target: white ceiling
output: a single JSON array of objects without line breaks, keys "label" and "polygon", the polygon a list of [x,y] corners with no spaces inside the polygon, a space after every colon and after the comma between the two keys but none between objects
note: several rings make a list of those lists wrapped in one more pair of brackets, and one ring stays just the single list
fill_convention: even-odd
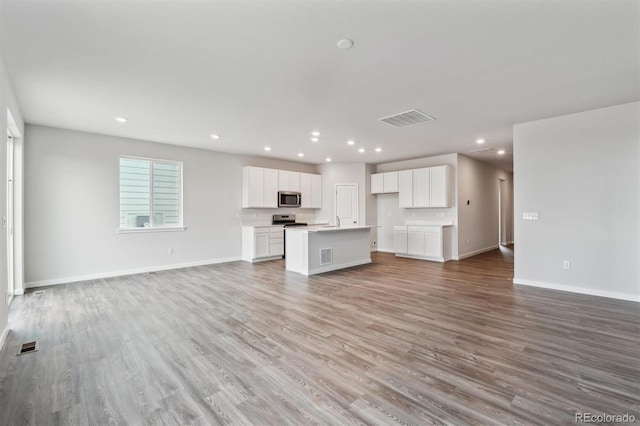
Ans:
[{"label": "white ceiling", "polygon": [[[639,1],[612,0],[324,1],[183,1],[2,0],[2,50],[26,122],[236,153],[261,155],[298,161],[297,152],[304,152],[303,162],[322,163],[328,155],[335,161],[377,163],[478,149],[475,138],[486,138],[485,146],[509,151],[503,158],[493,154],[476,157],[511,170],[512,124],[639,100]],[[397,129],[377,119],[416,108],[434,117],[438,121]],[[350,51],[336,48],[337,40],[350,37],[356,43]],[[319,143],[309,141],[312,129],[323,133]],[[114,116],[129,117],[127,124],[115,123]],[[208,136],[218,132],[222,137],[216,142]],[[356,141],[354,148],[346,145],[348,138]],[[368,149],[363,155],[357,152],[358,146]]]}]

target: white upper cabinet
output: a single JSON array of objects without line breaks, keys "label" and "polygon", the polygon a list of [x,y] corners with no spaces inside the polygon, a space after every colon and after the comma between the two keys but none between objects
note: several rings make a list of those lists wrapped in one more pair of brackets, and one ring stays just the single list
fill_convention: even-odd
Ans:
[{"label": "white upper cabinet", "polygon": [[399,207],[404,208],[450,208],[450,165],[441,166],[409,170],[400,171],[398,175],[399,197]]},{"label": "white upper cabinet", "polygon": [[382,193],[384,192],[383,173],[380,173],[376,174],[372,174],[371,177],[371,193],[374,194]]},{"label": "white upper cabinet", "polygon": [[297,172],[278,170],[278,191],[301,192],[300,185],[300,174],[301,173]]},{"label": "white upper cabinet", "polygon": [[419,169],[413,170],[413,207],[419,208],[430,207],[430,169],[428,168]]},{"label": "white upper cabinet", "polygon": [[430,168],[430,207],[450,207],[450,168],[447,164],[443,166],[433,167]]},{"label": "white upper cabinet", "polygon": [[413,207],[413,170],[405,170],[399,172],[398,176],[399,186],[399,207],[406,208]]},{"label": "white upper cabinet", "polygon": [[300,177],[299,182],[300,182],[301,202],[301,208],[310,208],[312,203],[312,199],[311,195],[312,191],[311,184],[311,174],[304,173],[300,173]]},{"label": "white upper cabinet", "polygon": [[371,194],[388,193],[398,193],[398,172],[384,172],[386,173],[371,174]]},{"label": "white upper cabinet", "polygon": [[322,208],[322,179],[321,175],[313,174],[311,176],[311,204],[310,208],[314,208],[318,209]]},{"label": "white upper cabinet", "polygon": [[278,208],[278,191],[302,192],[302,208],[313,208],[317,209],[321,208],[322,192],[321,175],[294,172],[248,166],[243,168],[242,208]]},{"label": "white upper cabinet", "polygon": [[243,167],[243,183],[242,208],[277,208],[277,200],[278,170],[255,167]]},{"label": "white upper cabinet", "polygon": [[383,175],[383,187],[384,193],[396,193],[399,191],[398,184],[398,172],[384,172]]},{"label": "white upper cabinet", "polygon": [[300,190],[302,199],[301,204],[301,208],[321,208],[322,191],[321,180],[321,176],[315,174],[301,173],[299,174]]}]

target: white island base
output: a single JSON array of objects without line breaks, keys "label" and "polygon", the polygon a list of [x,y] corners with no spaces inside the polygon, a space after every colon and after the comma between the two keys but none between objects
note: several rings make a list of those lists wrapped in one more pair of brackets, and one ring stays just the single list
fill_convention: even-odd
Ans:
[{"label": "white island base", "polygon": [[286,270],[308,275],[312,275],[345,268],[371,263],[370,238],[370,226],[347,228],[325,227],[311,227],[285,228],[286,248]]}]

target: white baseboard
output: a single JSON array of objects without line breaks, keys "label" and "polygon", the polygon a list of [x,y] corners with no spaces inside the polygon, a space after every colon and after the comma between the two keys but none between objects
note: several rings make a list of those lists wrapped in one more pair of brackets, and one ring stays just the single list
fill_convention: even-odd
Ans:
[{"label": "white baseboard", "polygon": [[466,253],[453,258],[453,260],[461,260],[490,251],[494,250],[500,247],[498,246],[500,245],[496,245],[488,247],[482,249],[476,250],[472,252]]},{"label": "white baseboard", "polygon": [[380,252],[391,253],[395,253],[394,249],[390,248],[382,248],[378,247],[377,251]]},{"label": "white baseboard", "polygon": [[23,295],[24,295],[24,289],[15,289],[14,292],[14,296]]},{"label": "white baseboard", "polygon": [[165,265],[142,268],[101,273],[67,277],[44,280],[34,281],[25,283],[25,288],[30,288],[54,285],[91,280],[129,275],[168,270],[207,265],[237,261],[241,260],[241,257],[233,257],[207,260],[177,264]]},{"label": "white baseboard", "polygon": [[429,261],[438,262],[442,263],[446,261],[444,258],[439,258],[424,256],[420,256],[405,254],[400,254],[396,253],[396,257],[399,257],[412,259]]},{"label": "white baseboard", "polygon": [[640,294],[629,294],[595,289],[576,286],[572,286],[561,284],[549,283],[517,278],[513,278],[513,284],[522,285],[547,289],[563,291],[588,295],[610,298],[636,302],[640,302]]},{"label": "white baseboard", "polygon": [[367,259],[362,259],[350,262],[346,262],[339,264],[333,264],[319,267],[308,271],[308,274],[301,272],[305,275],[313,275],[326,272],[357,266],[372,263],[371,258]]},{"label": "white baseboard", "polygon": [[5,327],[5,328],[0,335],[0,351],[2,350],[7,337],[10,330],[9,325],[8,323]]}]

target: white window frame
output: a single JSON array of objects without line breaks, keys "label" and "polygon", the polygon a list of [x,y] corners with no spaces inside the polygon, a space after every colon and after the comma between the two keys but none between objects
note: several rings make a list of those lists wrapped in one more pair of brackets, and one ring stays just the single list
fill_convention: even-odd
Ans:
[{"label": "white window frame", "polygon": [[[118,183],[120,179],[120,159],[142,160],[151,162],[150,173],[149,210],[149,215],[150,227],[146,228],[142,227],[128,228],[118,228],[116,233],[134,233],[157,232],[168,232],[183,231],[187,229],[184,225],[183,208],[183,162],[179,161],[145,157],[123,155],[118,156]],[[154,215],[153,210],[153,177],[154,163],[177,165],[179,170],[178,176],[179,200],[179,225],[170,227],[153,227],[153,220]],[[118,203],[119,212],[120,214],[120,200]],[[120,196],[120,185],[118,193]]]}]

